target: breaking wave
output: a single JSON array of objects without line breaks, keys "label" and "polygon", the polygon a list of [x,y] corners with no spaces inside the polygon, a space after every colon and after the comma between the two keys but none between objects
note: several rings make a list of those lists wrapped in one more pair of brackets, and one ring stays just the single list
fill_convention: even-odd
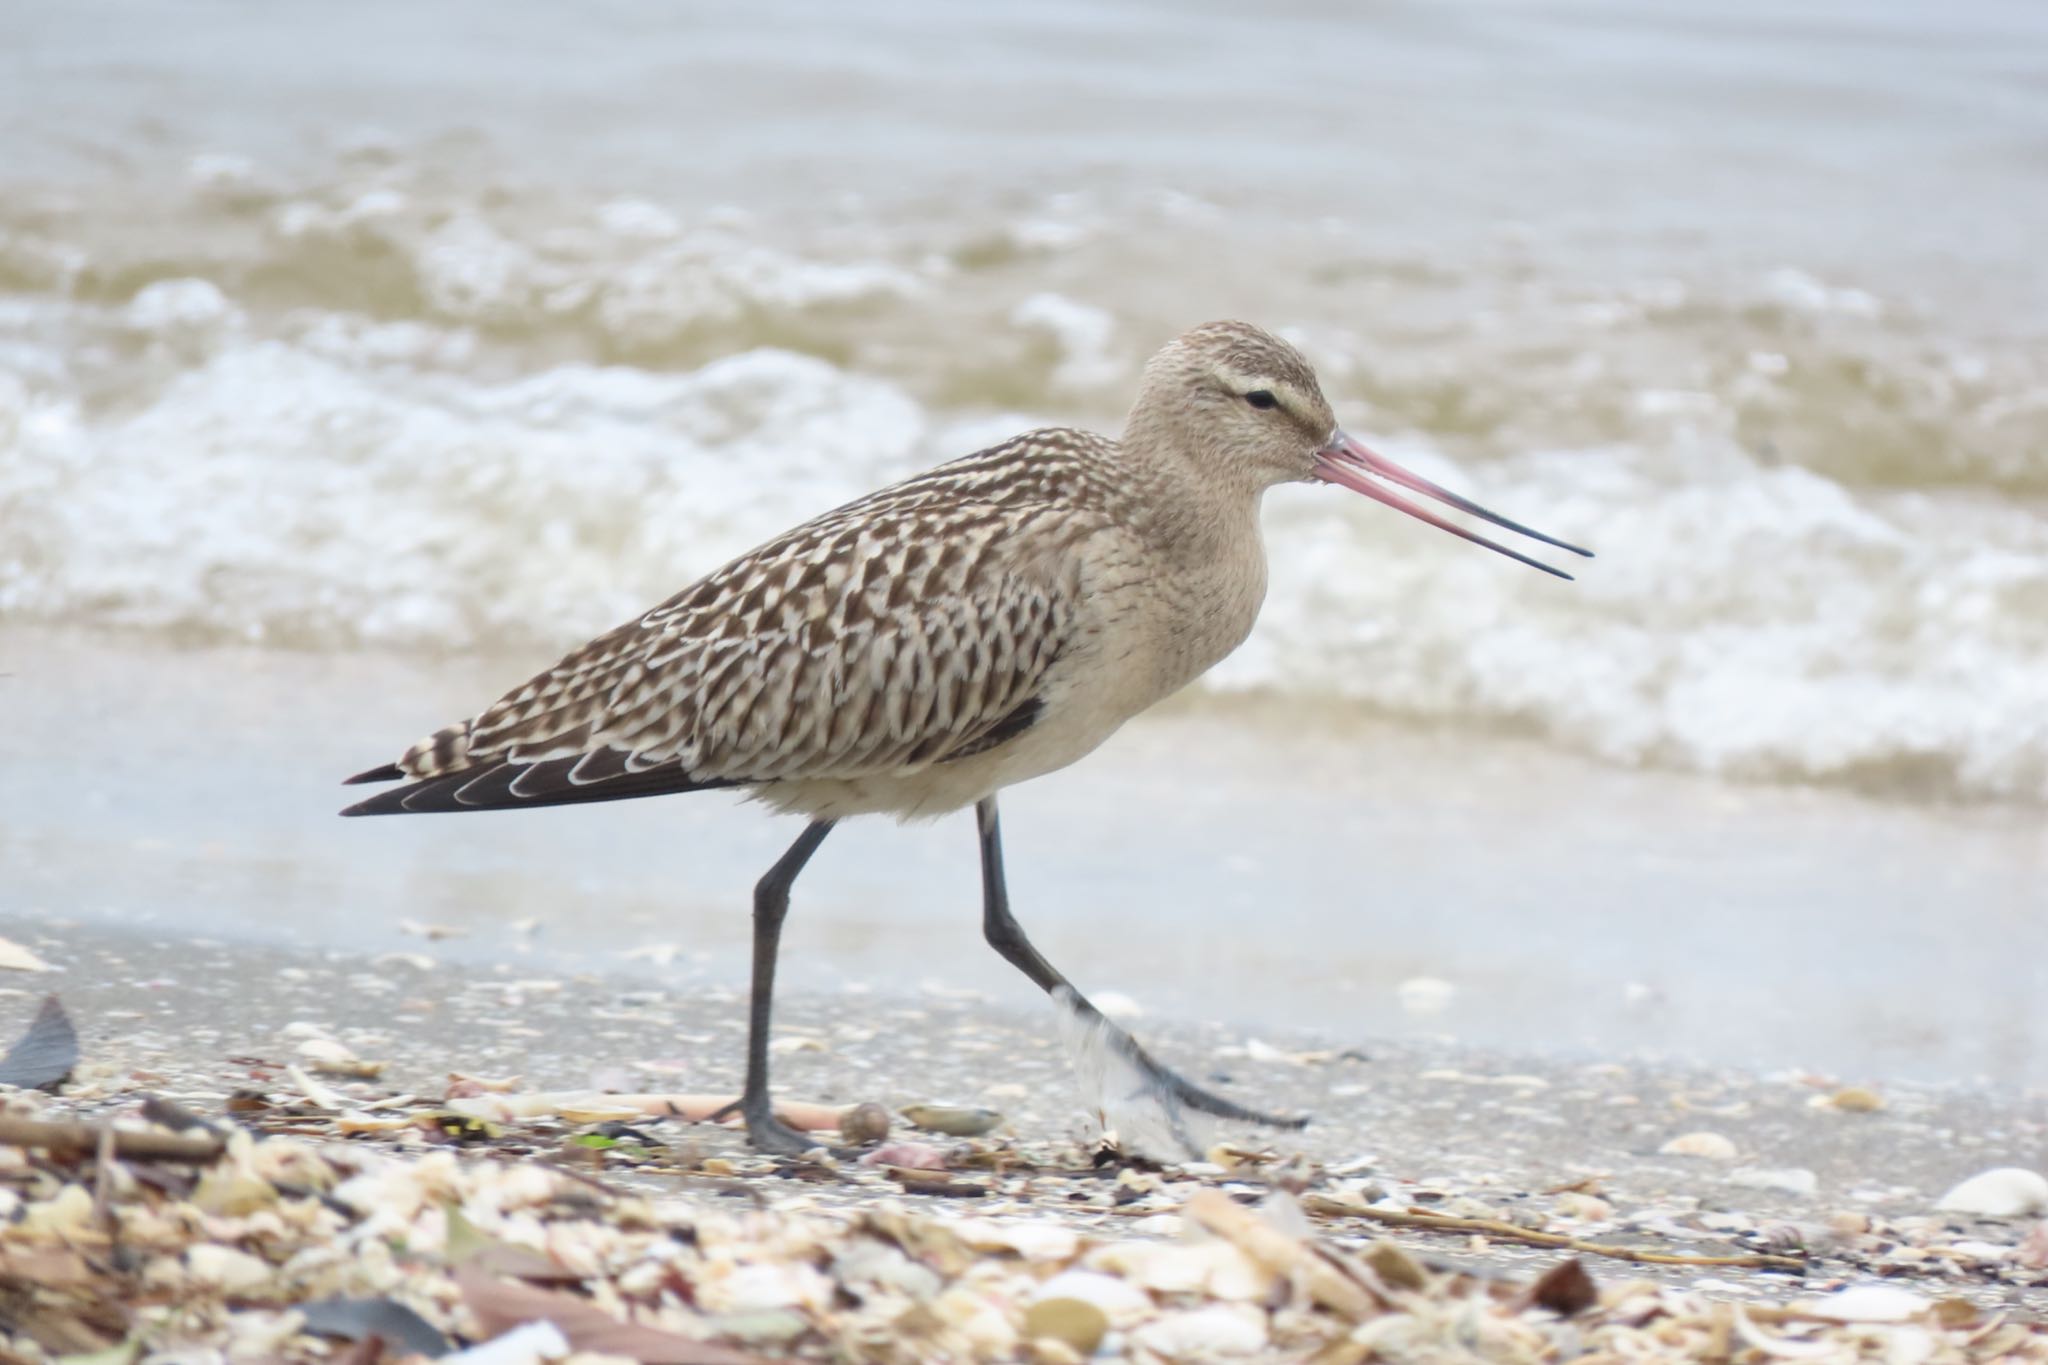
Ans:
[{"label": "breaking wave", "polygon": [[[0,610],[8,618],[323,650],[511,648],[545,655],[627,616],[794,520],[1026,425],[1060,419],[1112,426],[1146,351],[1185,321],[1133,277],[1133,257],[1101,223],[1139,221],[1192,259],[1228,260],[1226,228],[1180,201],[1047,202],[903,227],[876,219],[776,234],[741,212],[615,199],[593,208],[419,188],[387,162],[289,188],[230,158],[208,157],[146,214],[17,198],[0,216]],[[1900,795],[2048,800],[2048,352],[2032,340],[1964,344],[1875,293],[1789,267],[1733,278],[1534,285],[1509,264],[1363,257],[1325,245],[1315,287],[1373,301],[1370,337],[1306,291],[1265,314],[1308,348],[1348,424],[1434,478],[1601,554],[1576,585],[1559,584],[1332,492],[1280,489],[1268,505],[1272,590],[1255,638],[1202,685],[1210,692],[1339,699],[1401,716],[1511,728],[1609,759],[1755,778],[1842,782]]]}]

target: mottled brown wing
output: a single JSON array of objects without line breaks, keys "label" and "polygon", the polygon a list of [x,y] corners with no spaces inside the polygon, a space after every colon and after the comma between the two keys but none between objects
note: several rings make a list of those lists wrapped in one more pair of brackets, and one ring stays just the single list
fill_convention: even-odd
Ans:
[{"label": "mottled brown wing", "polygon": [[1068,640],[1077,585],[1073,545],[1095,528],[1090,519],[931,493],[914,480],[809,524],[725,567],[636,621],[596,639],[474,717],[419,742],[391,769],[362,774],[362,780],[415,779],[344,812],[362,814],[539,806],[801,778],[844,777],[908,771],[995,745],[1029,728],[1048,667]]}]

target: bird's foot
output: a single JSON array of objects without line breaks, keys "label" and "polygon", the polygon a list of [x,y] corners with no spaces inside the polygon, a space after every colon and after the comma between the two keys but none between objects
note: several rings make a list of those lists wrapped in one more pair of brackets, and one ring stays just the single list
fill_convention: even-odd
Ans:
[{"label": "bird's foot", "polygon": [[747,1113],[745,1117],[749,1143],[757,1150],[767,1154],[787,1156],[801,1156],[815,1148],[827,1146],[814,1136],[787,1125],[770,1112],[758,1114]]},{"label": "bird's foot", "polygon": [[1071,988],[1062,986],[1052,993],[1079,1025],[1138,1075],[1142,1091],[1163,1106],[1176,1139],[1200,1155],[1200,1149],[1191,1142],[1177,1112],[1182,1108],[1226,1120],[1294,1130],[1307,1126],[1308,1116],[1274,1114],[1247,1106],[1212,1092],[1189,1081],[1151,1056],[1130,1033],[1114,1023]]},{"label": "bird's foot", "polygon": [[1149,1055],[1127,1032],[1117,1028],[1110,1041],[1156,1087],[1191,1109],[1223,1119],[1291,1130],[1304,1129],[1310,1120],[1308,1116],[1276,1114],[1247,1106],[1193,1084]]},{"label": "bird's foot", "polygon": [[706,1117],[706,1122],[719,1122],[737,1112],[743,1116],[750,1146],[769,1155],[800,1156],[816,1148],[828,1146],[814,1136],[782,1122],[773,1112],[772,1101],[765,1096],[755,1098],[743,1096]]}]

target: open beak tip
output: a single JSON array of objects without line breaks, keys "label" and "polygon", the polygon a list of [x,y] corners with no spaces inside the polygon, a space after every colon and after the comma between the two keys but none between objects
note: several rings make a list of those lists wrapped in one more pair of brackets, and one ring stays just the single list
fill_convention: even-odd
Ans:
[{"label": "open beak tip", "polygon": [[1425,522],[1566,581],[1576,581],[1573,575],[1455,525],[1362,476],[1376,475],[1409,490],[1431,497],[1507,530],[1588,559],[1596,557],[1591,550],[1565,542],[1509,520],[1415,475],[1339,431],[1320,453],[1324,462],[1316,470],[1325,480],[1359,492]]}]

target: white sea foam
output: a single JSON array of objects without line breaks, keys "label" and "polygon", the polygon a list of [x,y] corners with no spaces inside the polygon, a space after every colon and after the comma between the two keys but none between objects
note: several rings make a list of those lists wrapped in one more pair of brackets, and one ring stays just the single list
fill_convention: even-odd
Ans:
[{"label": "white sea foam", "polygon": [[567,640],[628,615],[804,512],[855,496],[887,473],[912,468],[927,424],[918,408],[889,386],[849,376],[818,360],[775,351],[749,352],[681,376],[570,365],[499,385],[428,374],[366,373],[306,347],[263,341],[232,346],[170,383],[145,410],[106,421],[86,421],[72,404],[39,405],[1,394],[16,433],[0,470],[0,515],[10,542],[0,569],[0,603],[11,615],[314,645],[474,645],[495,641]]},{"label": "white sea foam", "polygon": [[[301,341],[229,339],[134,411],[95,414],[12,382],[0,388],[1,607],[11,616],[319,646],[564,646],[626,617],[785,525],[1013,424],[939,422],[895,385],[784,351],[754,350],[682,374],[570,364],[494,384],[416,362],[462,356],[461,336],[416,323],[352,331],[330,322]],[[1466,468],[1414,443],[1393,448],[1422,472],[1602,553],[1563,585],[1332,490],[1279,490],[1268,512],[1274,581],[1253,641],[1212,675],[1210,689],[1345,697],[1394,714],[1509,724],[1620,762],[1653,762],[1750,777],[1833,779],[2048,800],[2048,526],[2026,511],[1922,494],[1854,493],[1822,476],[1709,443],[1682,455],[1626,447],[1553,452]],[[222,310],[184,289],[137,310],[184,325]]]},{"label": "white sea foam", "polygon": [[[1010,218],[1056,257],[985,251],[987,224],[902,231],[858,216],[780,239],[743,211],[632,198],[517,205],[425,184],[388,150],[297,187],[234,156],[203,157],[161,213],[0,202],[0,610],[7,618],[325,648],[510,648],[542,658],[617,623],[787,525],[901,475],[1054,417],[1110,426],[1160,328],[1110,232],[1044,233],[1044,222],[1107,223],[1161,209],[1054,197]],[[1785,266],[1721,288],[1661,277],[1595,289],[1413,259],[1347,260],[1328,266],[1348,296],[1372,296],[1383,324],[1368,336],[1300,299],[1290,334],[1313,356],[1346,423],[1435,479],[1602,555],[1563,585],[1334,490],[1280,489],[1269,501],[1272,586],[1258,632],[1202,685],[1209,692],[1338,699],[1409,718],[1513,728],[1601,757],[1755,778],[1843,781],[1892,792],[2048,800],[2048,351],[2034,345],[1950,342],[1851,283]],[[1178,227],[1178,210],[1148,220],[1147,249],[1207,250],[1216,222]]]}]

